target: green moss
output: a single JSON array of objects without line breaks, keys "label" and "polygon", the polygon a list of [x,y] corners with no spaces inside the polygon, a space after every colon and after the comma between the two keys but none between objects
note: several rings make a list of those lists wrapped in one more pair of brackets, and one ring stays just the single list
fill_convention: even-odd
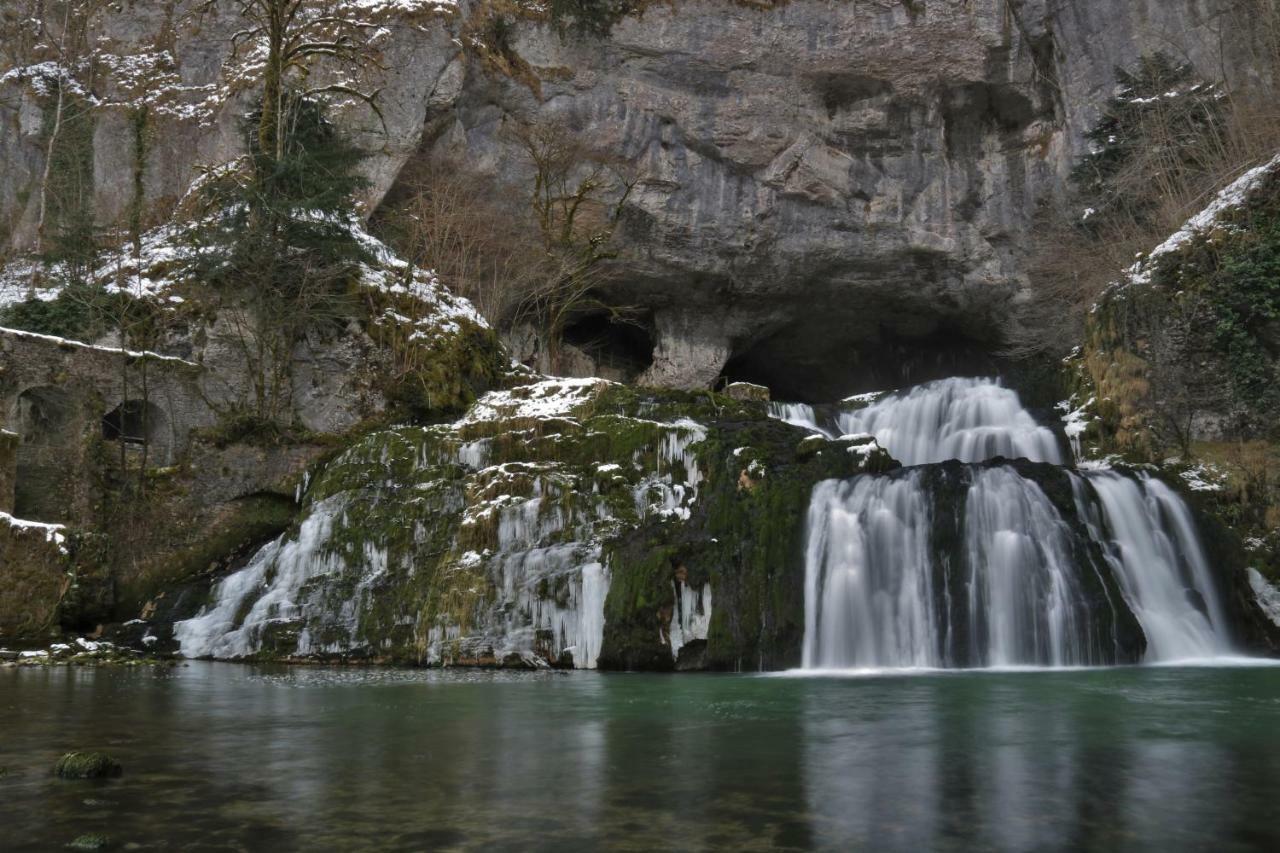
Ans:
[{"label": "green moss", "polygon": [[109,836],[99,833],[82,834],[66,845],[68,849],[88,851],[105,850],[110,849],[116,845]]},{"label": "green moss", "polygon": [[54,769],[55,775],[64,779],[93,779],[115,777],[122,775],[123,769],[121,764],[103,752],[72,752],[64,755],[57,762]]},{"label": "green moss", "polygon": [[[632,532],[625,532],[607,551],[613,579],[606,604],[605,637],[599,665],[603,668],[670,669],[673,665],[670,648],[662,641],[671,618],[676,578],[696,588],[709,581],[715,593],[705,657],[706,665],[719,669],[771,668],[798,664],[803,628],[803,556],[805,508],[814,485],[822,479],[852,476],[865,470],[862,454],[849,452],[849,442],[802,443],[805,431],[762,416],[711,422],[698,456],[709,469],[688,522],[651,521]],[[874,469],[889,469],[897,465],[882,452],[867,460]],[[759,466],[755,477],[748,472],[754,462]]]},{"label": "green moss", "polygon": [[457,330],[423,335],[415,324],[378,320],[387,312],[413,317],[422,309],[412,297],[380,291],[366,291],[369,318],[376,318],[366,325],[370,335],[391,354],[391,369],[380,374],[382,391],[393,408],[415,420],[428,422],[461,413],[484,392],[497,386],[510,371],[506,353],[492,330],[465,319],[457,320]]},{"label": "green moss", "polygon": [[[362,436],[319,471],[306,496],[305,513],[315,513],[323,501],[331,526],[319,552],[326,565],[299,594],[307,613],[300,622],[273,624],[264,638],[262,657],[290,657],[304,627],[313,647],[331,645],[351,657],[421,663],[434,646],[447,662],[501,664],[463,641],[474,636],[477,618],[497,602],[492,561],[508,557],[499,552],[499,509],[539,496],[538,520],[548,523],[540,545],[582,543],[583,560],[598,547],[610,570],[611,584],[605,607],[604,668],[670,669],[673,664],[667,633],[677,578],[697,587],[709,582],[716,591],[707,661],[720,668],[786,665],[797,658],[803,627],[803,510],[814,482],[896,465],[882,452],[864,455],[858,442],[827,441],[798,453],[805,431],[768,418],[764,406],[716,395],[650,391],[604,383],[566,418],[491,420],[452,426],[402,426]],[[694,480],[683,458],[670,459],[673,438],[694,439],[706,437],[689,447],[703,475],[687,521],[641,512],[634,490],[657,471],[679,484]],[[571,601],[571,578],[545,577],[536,593],[564,607]],[[555,637],[541,636],[534,643],[549,663],[560,663]],[[467,456],[483,460],[480,470],[459,464],[458,456],[468,442]]]}]

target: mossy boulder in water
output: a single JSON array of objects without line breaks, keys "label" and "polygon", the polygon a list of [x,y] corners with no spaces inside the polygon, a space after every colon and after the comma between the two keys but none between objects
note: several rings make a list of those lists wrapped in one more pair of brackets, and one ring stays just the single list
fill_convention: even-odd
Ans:
[{"label": "mossy boulder in water", "polygon": [[107,850],[116,846],[109,836],[99,833],[88,833],[79,836],[66,845],[67,849],[83,851],[92,851]]},{"label": "mossy boulder in water", "polygon": [[92,779],[118,777],[123,773],[122,765],[105,753],[95,752],[72,752],[64,755],[59,759],[55,767],[55,775],[64,779]]}]

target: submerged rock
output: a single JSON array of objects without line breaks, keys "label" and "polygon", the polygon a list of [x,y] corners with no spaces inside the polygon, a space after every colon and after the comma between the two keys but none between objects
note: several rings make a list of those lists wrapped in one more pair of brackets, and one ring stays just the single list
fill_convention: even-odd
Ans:
[{"label": "submerged rock", "polygon": [[117,777],[123,774],[123,765],[104,753],[96,752],[70,752],[61,757],[55,766],[54,774],[63,779],[92,779]]}]

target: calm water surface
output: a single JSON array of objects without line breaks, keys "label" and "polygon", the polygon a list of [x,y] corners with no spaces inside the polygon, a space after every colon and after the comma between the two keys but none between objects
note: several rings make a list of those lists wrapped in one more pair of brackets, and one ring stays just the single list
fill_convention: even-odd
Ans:
[{"label": "calm water surface", "polygon": [[[778,850],[1280,850],[1280,668],[1163,668],[1031,673],[967,673],[849,678],[531,674],[260,667],[195,662],[172,670],[0,669],[0,849],[55,850],[82,833],[104,832],[120,843],[155,850]],[[124,778],[102,782],[57,781],[50,771],[59,754],[72,749],[107,749],[125,765]]]}]

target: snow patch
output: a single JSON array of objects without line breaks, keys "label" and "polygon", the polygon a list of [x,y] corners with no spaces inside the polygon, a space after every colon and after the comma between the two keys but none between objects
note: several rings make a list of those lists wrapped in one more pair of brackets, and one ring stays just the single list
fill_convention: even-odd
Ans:
[{"label": "snow patch", "polygon": [[453,426],[458,427],[495,420],[560,418],[571,416],[579,407],[588,402],[600,391],[617,383],[595,378],[552,378],[504,391],[493,391],[486,394]]}]

